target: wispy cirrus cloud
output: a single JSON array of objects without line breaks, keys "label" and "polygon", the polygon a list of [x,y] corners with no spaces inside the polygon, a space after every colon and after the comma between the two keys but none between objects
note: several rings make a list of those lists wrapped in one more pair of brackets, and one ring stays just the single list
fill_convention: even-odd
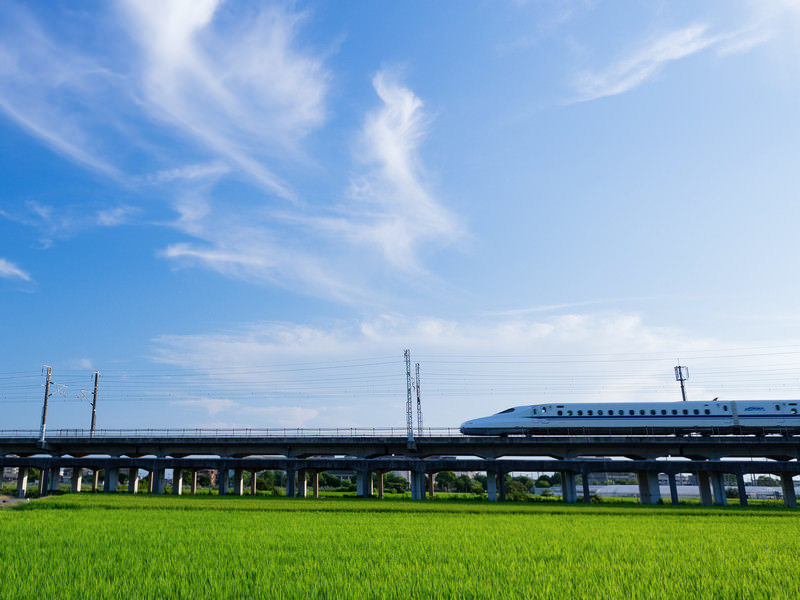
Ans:
[{"label": "wispy cirrus cloud", "polygon": [[7,278],[16,278],[28,282],[32,280],[29,274],[18,267],[13,263],[4,258],[0,258],[0,277]]},{"label": "wispy cirrus cloud", "polygon": [[651,39],[637,50],[603,70],[598,72],[585,72],[579,75],[573,84],[578,93],[577,101],[588,101],[627,92],[639,86],[649,79],[657,75],[667,64],[690,56],[717,45],[720,54],[744,51],[762,43],[769,38],[769,33],[759,29],[754,30],[750,28],[740,31],[718,34],[710,34],[708,24],[693,24]]},{"label": "wispy cirrus cloud", "polygon": [[278,7],[270,7],[250,14],[246,21],[226,24],[224,15],[218,15],[219,0],[162,2],[128,0],[124,4],[131,33],[138,42],[143,59],[140,74],[146,109],[156,118],[192,136],[208,149],[249,175],[271,192],[285,198],[295,197],[290,188],[266,163],[266,158],[295,148],[299,139],[324,121],[328,76],[319,58],[296,49],[295,32],[304,15],[289,13]]}]

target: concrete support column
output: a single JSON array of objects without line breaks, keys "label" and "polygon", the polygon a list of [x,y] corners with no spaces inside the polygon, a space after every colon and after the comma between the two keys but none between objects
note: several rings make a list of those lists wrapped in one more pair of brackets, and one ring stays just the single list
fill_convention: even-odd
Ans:
[{"label": "concrete support column", "polygon": [[173,470],[173,486],[172,491],[173,495],[182,495],[183,487],[183,473],[182,469],[178,468]]},{"label": "concrete support column", "polygon": [[561,472],[562,498],[565,503],[577,503],[577,497],[575,477],[575,473],[570,471]]},{"label": "concrete support column", "polygon": [[73,467],[71,481],[71,493],[80,493],[82,485],[82,469],[78,467]]},{"label": "concrete support column", "polygon": [[39,468],[38,492],[39,496],[44,496],[46,492],[47,488],[47,482],[49,470],[45,468]]},{"label": "concrete support column", "polygon": [[505,502],[506,498],[506,484],[505,479],[506,473],[498,472],[497,474],[498,496],[498,500],[501,502]]},{"label": "concrete support column", "polygon": [[194,495],[193,496],[197,494],[198,484],[198,471],[195,469],[192,470],[191,489],[191,495]]},{"label": "concrete support column", "polygon": [[584,503],[591,503],[592,499],[591,498],[591,493],[589,485],[589,473],[582,473],[581,478],[582,476],[583,500]]},{"label": "concrete support column", "polygon": [[304,469],[299,469],[298,472],[298,497],[306,498],[308,493],[307,478],[307,471]]},{"label": "concrete support column", "polygon": [[114,468],[106,468],[104,471],[104,486],[103,491],[109,493],[113,493],[117,491],[118,483],[118,470],[115,466]]},{"label": "concrete support column", "polygon": [[710,486],[710,478],[708,472],[697,472],[697,478],[701,501],[702,505],[712,505],[712,496]]},{"label": "concrete support column", "polygon": [[675,474],[671,473],[667,475],[669,483],[671,504],[677,506],[679,502],[679,499]]},{"label": "concrete support column", "polygon": [[96,493],[97,491],[98,493],[99,485],[99,471],[97,468],[93,468],[92,482],[91,487],[91,491]]},{"label": "concrete support column", "polygon": [[258,472],[254,470],[255,471],[251,471],[250,486],[250,490],[251,496],[257,496],[257,476]]},{"label": "concrete support column", "polygon": [[23,498],[26,496],[28,480],[29,470],[27,467],[18,467],[17,486],[17,498]]},{"label": "concrete support column", "polygon": [[378,499],[384,499],[385,477],[385,472],[378,472]]},{"label": "concrete support column", "polygon": [[431,473],[429,474],[428,483],[428,490],[429,498],[432,499],[434,498],[435,490],[434,491],[435,481],[435,473]]},{"label": "concrete support column", "polygon": [[165,469],[161,468],[159,469],[155,469],[152,471],[153,483],[153,494],[164,494],[165,490]]},{"label": "concrete support column", "polygon": [[370,472],[365,470],[360,470],[356,472],[357,496],[363,498],[368,496],[368,488],[367,481],[370,477]]},{"label": "concrete support column", "polygon": [[47,480],[48,484],[47,488],[49,492],[57,492],[59,489],[59,483],[61,471],[60,467],[51,467],[49,471]]},{"label": "concrete support column", "polygon": [[711,472],[712,491],[713,490],[714,503],[718,505],[727,505],[727,501],[724,484],[723,473],[719,472]]},{"label": "concrete support column", "polygon": [[785,507],[797,508],[797,500],[792,475],[787,473],[785,473],[780,475],[781,479],[781,483],[784,501]]},{"label": "concrete support column", "polygon": [[296,470],[293,468],[287,468],[286,473],[286,497],[295,497],[296,493],[295,481],[296,477]]},{"label": "concrete support column", "polygon": [[312,493],[314,498],[319,498],[319,471],[315,471],[311,473],[312,485]]},{"label": "concrete support column", "polygon": [[229,471],[226,467],[218,470],[217,475],[218,493],[220,496],[224,496],[228,494],[230,482],[229,481]]},{"label": "concrete support column", "polygon": [[661,499],[660,490],[658,483],[658,473],[653,471],[638,471],[637,475],[639,490],[641,504],[651,505],[658,504]]},{"label": "concrete support column", "polygon": [[244,493],[244,473],[242,469],[235,469],[234,474],[233,493],[237,496],[242,496]]},{"label": "concrete support column", "polygon": [[498,498],[497,487],[497,473],[494,471],[487,471],[487,492],[488,500],[493,502],[497,502]]},{"label": "concrete support column", "polygon": [[744,476],[741,472],[736,474],[739,500],[740,506],[747,506],[748,504]]},{"label": "concrete support column", "polygon": [[426,486],[425,475],[426,475],[424,471],[410,471],[411,483],[412,499],[419,500],[425,500],[425,490]]},{"label": "concrete support column", "polygon": [[129,493],[133,494],[137,494],[139,486],[140,478],[139,471],[138,467],[130,467],[128,477],[128,489]]}]

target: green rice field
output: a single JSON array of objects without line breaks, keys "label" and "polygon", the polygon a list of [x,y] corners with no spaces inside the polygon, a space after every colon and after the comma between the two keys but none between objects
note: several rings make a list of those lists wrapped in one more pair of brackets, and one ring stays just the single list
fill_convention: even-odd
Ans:
[{"label": "green rice field", "polygon": [[323,499],[185,497],[86,494],[51,497],[0,510],[0,598],[493,598],[800,598],[797,564],[800,553],[800,511],[776,507],[731,507],[604,505],[490,504],[485,502]]}]

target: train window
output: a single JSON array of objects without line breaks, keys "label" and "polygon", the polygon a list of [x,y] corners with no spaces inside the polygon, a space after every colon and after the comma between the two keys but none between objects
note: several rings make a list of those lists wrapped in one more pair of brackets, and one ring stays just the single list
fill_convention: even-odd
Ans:
[{"label": "train window", "polygon": [[780,411],[780,405],[775,405],[775,409],[776,411]]},{"label": "train window", "polygon": [[705,409],[704,412],[707,416],[708,415],[710,414],[710,410],[709,409]]},{"label": "train window", "polygon": [[664,409],[661,410],[661,415],[666,415],[667,413],[668,412]]},{"label": "train window", "polygon": [[793,408],[790,410],[791,414],[797,414],[797,409],[795,408]]},{"label": "train window", "polygon": [[699,415],[699,411],[698,409],[694,409],[692,414]]},{"label": "train window", "polygon": [[568,410],[567,413],[568,416],[572,416],[573,415],[573,411],[572,410]]},{"label": "train window", "polygon": [[645,415],[645,410],[643,409],[640,410],[640,415]]},{"label": "train window", "polygon": [[723,405],[723,409],[726,413],[728,410],[728,409],[727,405]]},{"label": "train window", "polygon": [[677,415],[678,411],[674,409],[670,412],[672,412],[672,415]]},{"label": "train window", "polygon": [[547,411],[546,407],[542,407],[541,410],[542,414],[545,414]]},{"label": "train window", "polygon": [[598,410],[598,415],[603,415],[603,410]]},{"label": "train window", "polygon": [[593,411],[592,410],[588,410],[587,412],[588,416],[592,416],[593,415]]},{"label": "train window", "polygon": [[652,415],[656,415],[656,411],[655,409],[651,409],[650,414]]},{"label": "train window", "polygon": [[507,409],[496,414],[505,414],[510,413],[514,411],[514,408],[511,408]]},{"label": "train window", "polygon": [[534,408],[533,410],[533,414],[536,415],[537,413],[537,409]]},{"label": "train window", "polygon": [[558,410],[557,413],[558,416],[562,416],[563,412],[562,410]]},{"label": "train window", "polygon": [[578,416],[582,416],[583,415],[583,411],[582,410],[578,410],[577,413]]},{"label": "train window", "polygon": [[683,409],[682,413],[684,414],[682,415],[688,415],[688,411],[687,409]]}]

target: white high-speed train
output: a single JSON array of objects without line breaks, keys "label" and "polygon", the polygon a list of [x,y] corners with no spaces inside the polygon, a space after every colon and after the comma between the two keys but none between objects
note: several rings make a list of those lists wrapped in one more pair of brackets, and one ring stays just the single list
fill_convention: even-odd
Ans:
[{"label": "white high-speed train", "polygon": [[496,435],[550,433],[576,433],[580,432],[604,434],[624,433],[691,433],[695,432],[740,433],[800,432],[800,400],[714,401],[646,402],[543,404],[513,407],[493,415],[464,422],[459,430],[465,435]]}]

